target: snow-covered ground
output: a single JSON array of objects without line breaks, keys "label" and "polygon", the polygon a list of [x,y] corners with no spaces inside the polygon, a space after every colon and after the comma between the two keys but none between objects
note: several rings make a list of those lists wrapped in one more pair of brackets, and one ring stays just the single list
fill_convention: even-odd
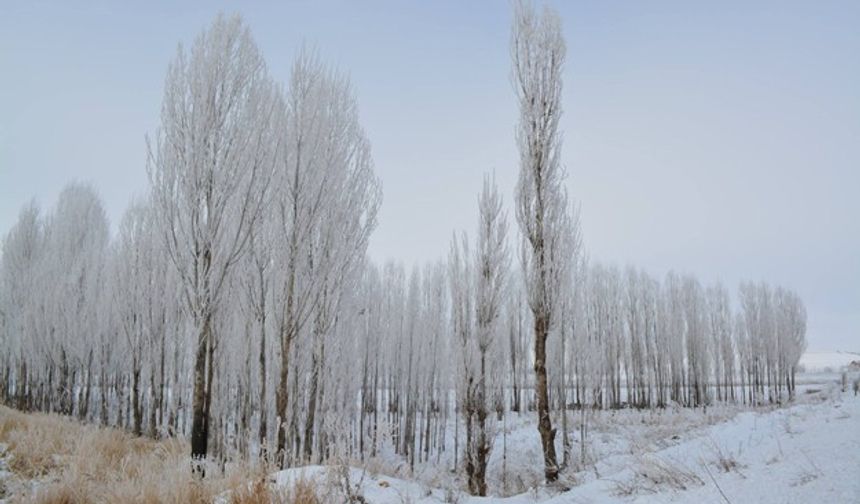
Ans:
[{"label": "snow-covered ground", "polygon": [[[495,503],[518,504],[541,502],[545,504],[610,502],[785,503],[827,502],[844,503],[860,502],[860,399],[850,391],[842,393],[837,386],[838,376],[818,373],[818,387],[807,386],[793,406],[746,412],[727,409],[666,411],[650,418],[646,412],[619,412],[603,419],[590,442],[597,462],[567,476],[566,488],[547,488],[539,486],[510,497],[470,497],[456,490],[454,482],[440,487],[353,468],[349,470],[349,484],[355,494],[361,494],[367,503],[382,504],[457,502],[461,504]],[[508,469],[510,478],[533,463],[533,427],[514,425],[508,437]],[[318,480],[323,487],[343,486],[345,471],[313,466],[286,470],[272,476],[278,485],[288,485],[300,478]]]},{"label": "snow-covered ground", "polygon": [[[418,464],[412,473],[394,453],[383,453],[360,468],[308,466],[274,473],[267,479],[277,487],[288,488],[298,480],[308,480],[320,491],[324,502],[345,502],[344,493],[363,497],[348,502],[371,504],[487,504],[494,503],[517,504],[534,503],[549,504],[619,502],[650,503],[689,502],[706,503],[860,503],[860,399],[850,388],[842,392],[840,372],[815,372],[798,375],[798,398],[790,406],[769,406],[750,411],[746,406],[719,404],[705,409],[671,408],[652,411],[626,410],[594,412],[589,420],[590,433],[587,438],[585,463],[580,462],[579,414],[570,414],[572,460],[559,485],[549,488],[543,485],[540,447],[532,412],[512,417],[498,427],[487,478],[493,498],[470,497],[463,492],[462,470],[454,470],[452,458]],[[40,481],[16,482],[8,470],[9,452],[0,443],[0,503],[15,485],[38,485]],[[230,503],[229,494],[221,494],[220,504]]]}]

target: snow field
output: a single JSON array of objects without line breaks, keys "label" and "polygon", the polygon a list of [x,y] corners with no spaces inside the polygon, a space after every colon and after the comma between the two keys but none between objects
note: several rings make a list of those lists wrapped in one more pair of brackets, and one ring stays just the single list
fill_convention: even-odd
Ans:
[{"label": "snow field", "polygon": [[[860,396],[854,397],[851,392],[840,393],[834,374],[824,383],[799,397],[797,403],[785,408],[770,407],[745,412],[742,406],[727,406],[693,410],[682,408],[651,412],[627,410],[594,415],[586,464],[573,462],[557,487],[547,488],[541,484],[540,447],[533,421],[525,414],[509,426],[507,440],[508,458],[503,462],[502,433],[497,435],[490,465],[490,489],[498,494],[505,476],[511,489],[521,487],[514,496],[471,497],[457,487],[463,483],[441,467],[434,473],[429,466],[417,469],[413,479],[398,478],[353,467],[349,469],[349,481],[354,493],[375,504],[488,503],[522,504],[538,502],[548,504],[616,502],[694,502],[703,503],[774,502],[860,502]],[[279,486],[287,486],[309,477],[322,487],[343,486],[345,468],[310,466],[278,471],[270,480]],[[574,460],[579,456],[578,438],[574,442]],[[502,462],[506,463],[506,475],[502,471]]]}]

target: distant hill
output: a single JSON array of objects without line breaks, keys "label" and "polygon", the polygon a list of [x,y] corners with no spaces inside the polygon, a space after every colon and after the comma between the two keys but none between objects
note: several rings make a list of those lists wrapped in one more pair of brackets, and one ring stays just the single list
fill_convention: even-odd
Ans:
[{"label": "distant hill", "polygon": [[854,361],[860,361],[860,353],[855,352],[835,351],[807,351],[802,356],[800,360],[800,364],[806,372],[837,371]]}]

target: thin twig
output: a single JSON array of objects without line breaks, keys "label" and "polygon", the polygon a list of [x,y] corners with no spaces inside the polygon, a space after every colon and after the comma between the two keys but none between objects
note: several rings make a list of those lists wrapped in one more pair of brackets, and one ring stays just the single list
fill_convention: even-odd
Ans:
[{"label": "thin twig", "polygon": [[731,504],[731,502],[721,488],[712,474],[707,465],[707,463],[703,463],[703,466],[716,487],[727,504]]}]

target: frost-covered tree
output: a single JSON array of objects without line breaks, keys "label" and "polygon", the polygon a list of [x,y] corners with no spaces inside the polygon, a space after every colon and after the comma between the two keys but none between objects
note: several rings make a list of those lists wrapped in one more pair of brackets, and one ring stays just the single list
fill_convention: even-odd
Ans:
[{"label": "frost-covered tree", "polygon": [[561,111],[562,70],[566,52],[559,16],[547,7],[539,15],[530,4],[520,3],[516,9],[511,38],[511,52],[513,64],[512,78],[519,105],[519,120],[517,131],[520,165],[516,191],[516,216],[523,237],[522,258],[527,295],[534,326],[534,363],[537,398],[538,426],[543,449],[546,479],[551,482],[557,479],[558,467],[554,444],[555,432],[551,423],[547,385],[547,369],[546,340],[558,314],[563,269],[568,261],[563,243],[564,228],[568,215],[567,198],[563,187],[564,173],[560,163],[561,136],[558,128]]},{"label": "frost-covered tree", "polygon": [[502,208],[502,201],[494,181],[485,176],[483,188],[479,200],[479,228],[475,258],[471,258],[465,234],[460,241],[454,239],[449,260],[449,275],[451,290],[454,337],[461,360],[458,393],[460,408],[466,429],[466,445],[464,451],[464,465],[471,494],[483,496],[487,493],[486,474],[494,431],[489,415],[493,407],[491,392],[495,390],[496,371],[502,364],[502,312],[505,301],[508,261],[506,216]]},{"label": "frost-covered tree", "polygon": [[[274,258],[279,277],[276,294],[279,345],[281,355],[276,396],[276,414],[278,418],[277,450],[281,457],[281,464],[286,464],[288,423],[297,431],[299,420],[295,415],[288,421],[290,361],[294,342],[311,318],[315,342],[316,374],[321,366],[321,341],[331,328],[344,287],[363,260],[370,233],[374,229],[381,196],[379,184],[374,174],[369,144],[359,123],[356,100],[346,77],[328,68],[314,54],[302,52],[293,66],[283,120],[279,130],[280,153],[272,191],[272,203],[275,208],[279,252]],[[310,455],[316,399],[312,399],[304,435],[305,459]],[[310,390],[314,398],[319,388]]]},{"label": "frost-covered tree", "polygon": [[[784,377],[789,395],[789,399],[793,399],[796,392],[795,376],[797,372],[800,359],[807,346],[806,340],[807,318],[806,310],[802,300],[795,292],[782,290],[780,306],[781,312],[781,333],[783,344],[783,352],[782,356],[784,367]],[[855,380],[855,396],[858,384]]]},{"label": "frost-covered tree", "polygon": [[[171,304],[175,302],[167,258],[152,205],[150,199],[132,202],[119,225],[119,235],[113,244],[110,265],[110,303],[115,316],[110,321],[117,324],[123,340],[122,355],[129,359],[131,406],[133,431],[137,436],[143,433],[145,419],[149,435],[157,438],[164,419],[168,332],[172,323]],[[144,372],[150,377],[148,387],[144,380]],[[144,419],[145,405],[148,405],[149,415]],[[102,341],[101,345],[109,345],[114,342]]]},{"label": "frost-covered tree", "polygon": [[72,414],[77,406],[80,417],[86,417],[89,410],[92,373],[94,338],[97,332],[99,302],[109,235],[108,221],[100,198],[93,188],[87,185],[74,183],[66,186],[60,194],[55,208],[46,225],[46,252],[43,263],[44,308],[47,316],[44,320],[46,324],[41,349],[58,369],[54,410],[66,414]]},{"label": "frost-covered tree", "polygon": [[206,457],[210,424],[209,417],[218,333],[212,322],[223,300],[229,272],[246,250],[252,228],[259,215],[273,168],[278,142],[274,135],[280,108],[278,95],[266,72],[265,65],[249,31],[240,18],[219,16],[196,40],[188,54],[181,47],[169,68],[165,86],[160,129],[150,149],[148,168],[156,210],[165,245],[180,280],[184,304],[191,317],[196,337],[194,350],[191,451],[194,457]]},{"label": "frost-covered tree", "polygon": [[[253,351],[257,364],[257,382],[258,391],[256,404],[259,411],[256,440],[260,447],[260,455],[265,455],[268,442],[268,396],[268,378],[269,330],[271,320],[270,313],[272,309],[273,259],[276,240],[271,205],[267,205],[262,218],[253,229],[250,241],[249,253],[243,257],[242,269],[239,273],[239,282],[245,303],[243,305],[248,326],[254,328],[259,339],[255,342],[250,330],[246,331],[247,345],[247,356],[249,360]],[[246,381],[241,389],[245,391],[241,423],[245,431],[250,421],[251,396],[252,390],[251,365],[249,361],[246,366]]]},{"label": "frost-covered tree", "polygon": [[464,464],[471,491],[474,476],[474,448],[477,444],[474,424],[475,406],[475,396],[478,378],[475,328],[475,315],[474,304],[475,300],[474,267],[470,254],[467,236],[464,234],[459,237],[455,234],[452,240],[448,263],[448,275],[450,288],[451,308],[452,343],[456,346],[456,352],[458,363],[457,395],[458,407],[464,421],[466,432],[466,445],[464,451]]},{"label": "frost-covered tree", "polygon": [[141,435],[142,431],[143,414],[141,400],[141,377],[144,355],[148,349],[147,324],[144,311],[147,305],[147,299],[150,286],[147,280],[150,271],[148,261],[152,248],[150,244],[153,239],[151,232],[153,228],[151,215],[148,208],[140,203],[133,203],[126,212],[120,224],[119,233],[112,257],[114,290],[112,300],[118,315],[116,319],[120,324],[130,359],[133,431],[137,435]]},{"label": "frost-covered tree", "polygon": [[39,269],[45,249],[44,225],[36,201],[32,201],[21,209],[16,223],[3,239],[0,266],[0,316],[2,320],[2,340],[3,363],[6,369],[3,378],[3,389],[9,403],[22,410],[31,409],[32,402],[31,376],[34,372],[32,359],[37,328],[35,307],[40,294]]},{"label": "frost-covered tree", "polygon": [[734,400],[736,396],[734,384],[735,368],[735,350],[733,342],[733,318],[728,291],[719,283],[706,289],[708,321],[708,339],[711,343],[713,363],[713,379],[717,400]]}]

